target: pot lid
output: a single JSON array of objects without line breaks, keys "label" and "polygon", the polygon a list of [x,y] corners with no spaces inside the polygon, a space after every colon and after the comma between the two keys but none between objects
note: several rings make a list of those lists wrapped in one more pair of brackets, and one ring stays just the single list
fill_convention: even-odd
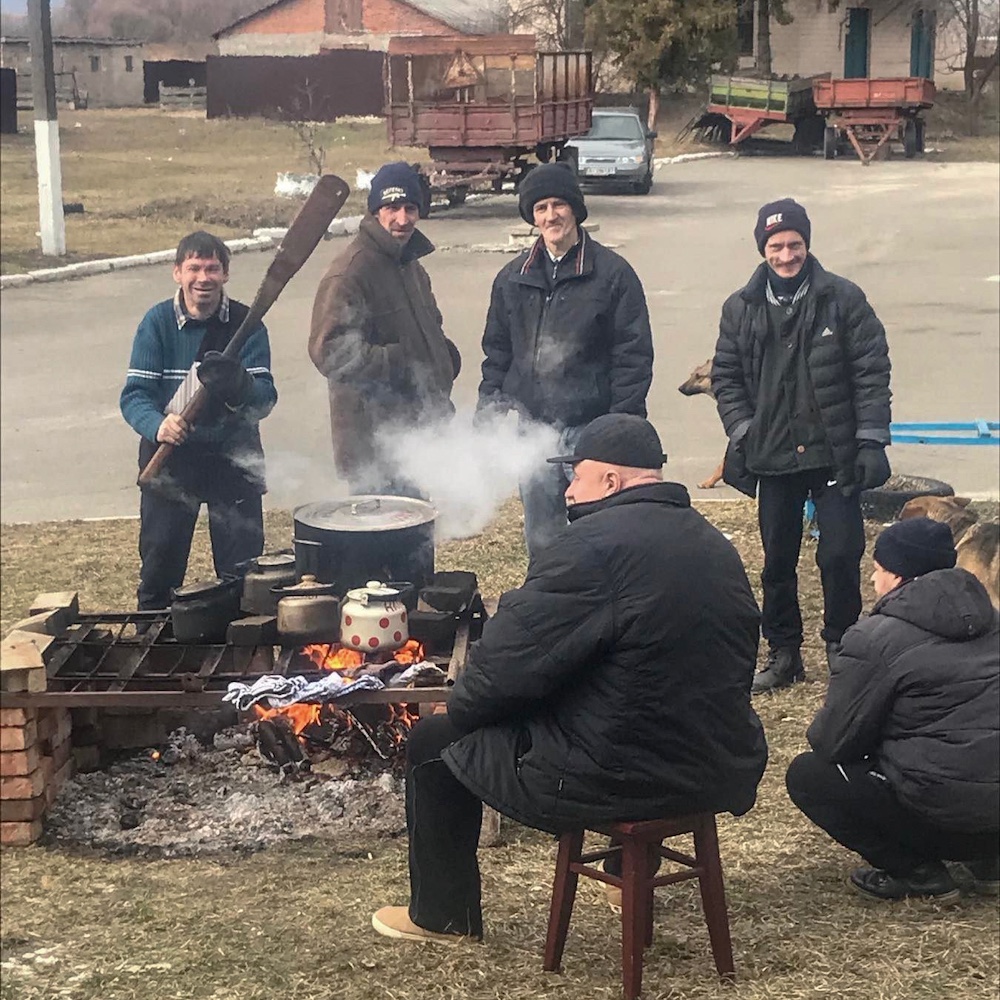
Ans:
[{"label": "pot lid", "polygon": [[295,558],[292,553],[279,553],[265,554],[257,557],[255,561],[256,565],[259,570],[275,569],[281,569],[294,567],[295,562]]},{"label": "pot lid", "polygon": [[219,589],[224,585],[224,581],[219,578],[209,578],[209,579],[198,581],[175,589],[173,593],[175,598],[185,599],[207,594],[215,591]]},{"label": "pot lid", "polygon": [[400,596],[400,591],[378,581],[368,581],[365,587],[349,590],[346,595],[347,599],[365,604],[369,602],[382,603],[392,603]]},{"label": "pot lid", "polygon": [[433,523],[438,512],[429,502],[413,498],[389,495],[358,495],[334,501],[320,501],[304,505],[295,509],[293,515],[295,521],[309,527],[322,530],[367,532],[398,530]]}]

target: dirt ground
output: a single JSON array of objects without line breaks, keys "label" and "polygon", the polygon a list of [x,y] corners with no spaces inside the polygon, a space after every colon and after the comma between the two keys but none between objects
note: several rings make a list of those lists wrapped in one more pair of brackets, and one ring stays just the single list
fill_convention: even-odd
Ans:
[{"label": "dirt ground", "polygon": [[[0,999],[5,1000],[236,1000],[601,1000],[619,997],[619,926],[595,882],[580,886],[561,976],[541,972],[541,956],[556,849],[545,835],[510,825],[503,845],[481,852],[487,936],[485,944],[442,950],[389,943],[373,935],[368,922],[374,908],[406,899],[406,841],[353,833],[288,843],[257,853],[165,860],[110,857],[101,851],[57,847],[4,850],[0,859]],[[847,891],[843,878],[858,860],[829,841],[792,808],[784,792],[783,770],[805,745],[803,732],[825,695],[826,671],[819,635],[819,590],[812,543],[805,543],[800,568],[808,683],[754,701],[767,733],[771,756],[756,808],[743,818],[721,817],[720,836],[739,981],[732,987],[717,983],[694,888],[690,883],[658,893],[655,940],[646,958],[645,997],[658,1000],[818,1000],[823,996],[849,1000],[994,1000],[1000,988],[997,901],[968,897],[950,909],[917,902],[888,906],[869,904]],[[7,526],[1,536],[3,631],[39,590],[79,587],[85,608],[129,606],[136,570],[134,521]],[[519,505],[511,502],[482,537],[441,547],[438,567],[473,569],[489,595],[518,584],[525,569]],[[700,509],[738,546],[755,587],[762,562],[751,502],[703,504]],[[291,529],[288,514],[268,514],[268,544],[284,543]],[[206,539],[199,531],[192,570],[207,573]]]}]

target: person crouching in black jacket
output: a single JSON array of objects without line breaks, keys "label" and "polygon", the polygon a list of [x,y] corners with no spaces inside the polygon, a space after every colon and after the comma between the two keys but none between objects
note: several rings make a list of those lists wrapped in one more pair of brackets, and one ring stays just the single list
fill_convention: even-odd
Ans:
[{"label": "person crouching in black jacket", "polygon": [[859,492],[882,485],[891,473],[885,450],[890,440],[890,367],[884,328],[858,285],[824,270],[809,252],[812,225],[804,208],[790,198],[762,206],[753,235],[764,260],[745,287],[729,297],[723,306],[711,382],[729,444],[724,465],[724,481],[758,500],[758,518],[764,551],[762,632],[770,647],[767,665],[754,679],[753,693],[781,689],[805,678],[800,651],[803,629],[797,591],[797,570],[802,534],[804,501],[813,498],[820,535],[816,552],[824,598],[823,638],[829,655],[861,613],[860,566],[865,544]]},{"label": "person crouching in black jacket", "polygon": [[846,632],[840,653],[834,658],[826,702],[806,732],[812,750],[792,760],[785,779],[790,798],[812,821],[873,866],[853,870],[848,884],[862,895],[884,901],[923,896],[950,902],[960,893],[943,860],[963,861],[973,876],[976,892],[997,893],[1000,814],[1000,637],[997,614],[983,585],[970,573],[955,567],[956,554],[947,525],[923,517],[898,522],[884,531],[875,544],[872,580],[879,599],[869,617]]},{"label": "person crouching in black jacket", "polygon": [[753,806],[767,756],[764,732],[749,698],[758,640],[758,610],[740,557],[730,542],[691,507],[685,487],[662,481],[663,449],[654,427],[637,415],[607,414],[594,420],[582,430],[572,454],[549,461],[572,466],[573,478],[566,492],[570,522],[532,562],[524,585],[504,595],[451,692],[447,713],[419,721],[408,736],[406,793],[410,883],[410,906],[386,906],[372,916],[375,931],[395,939],[446,942],[483,936],[480,879],[476,856],[483,802],[526,825],[554,833],[615,820],[639,820],[706,812],[745,813]]}]

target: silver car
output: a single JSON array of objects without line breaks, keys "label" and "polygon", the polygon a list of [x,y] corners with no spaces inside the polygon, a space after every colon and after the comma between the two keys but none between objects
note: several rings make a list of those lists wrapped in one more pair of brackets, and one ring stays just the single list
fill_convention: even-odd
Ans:
[{"label": "silver car", "polygon": [[601,183],[625,185],[636,194],[648,194],[653,184],[653,141],[658,133],[647,128],[636,109],[618,109],[606,108],[593,111],[591,130],[587,134],[570,139],[566,145],[576,151],[579,181],[585,185]]}]

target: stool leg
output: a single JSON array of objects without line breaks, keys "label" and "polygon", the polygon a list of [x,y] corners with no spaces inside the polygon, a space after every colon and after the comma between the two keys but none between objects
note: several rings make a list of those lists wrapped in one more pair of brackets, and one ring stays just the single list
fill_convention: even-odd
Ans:
[{"label": "stool leg", "polygon": [[581,854],[584,832],[581,830],[561,835],[559,842],[552,900],[545,946],[543,970],[548,971],[558,971],[560,967],[578,882],[578,875],[570,870],[570,863],[579,860]]},{"label": "stool leg", "polygon": [[695,855],[704,872],[699,879],[703,910],[709,934],[715,964],[720,977],[735,979],[735,970],[715,819],[711,815],[694,831]]},{"label": "stool leg", "polygon": [[641,992],[643,955],[647,934],[650,928],[652,893],[650,882],[648,844],[627,837],[622,844],[622,967],[625,1000],[635,1000]]},{"label": "stool leg", "polygon": [[643,891],[647,899],[646,928],[644,942],[646,947],[651,946],[653,938],[653,917],[654,891],[652,885],[652,881],[658,871],[659,861],[658,845],[650,844],[648,848],[648,884],[644,883]]}]

